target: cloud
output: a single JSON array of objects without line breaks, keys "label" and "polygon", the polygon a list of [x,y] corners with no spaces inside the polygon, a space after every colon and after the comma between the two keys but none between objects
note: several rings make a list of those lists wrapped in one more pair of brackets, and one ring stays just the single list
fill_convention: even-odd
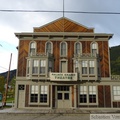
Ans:
[{"label": "cloud", "polygon": [[[14,33],[19,32],[31,32],[33,31],[33,27],[39,27],[63,16],[63,13],[55,13],[29,12],[23,12],[25,13],[19,12],[0,12],[0,42],[3,46],[2,48],[0,45],[0,55],[3,57],[0,59],[1,65],[2,65],[6,67],[8,66],[10,53],[12,52],[14,57],[13,58],[14,61],[13,68],[15,68],[17,63],[17,55],[16,46],[18,46],[18,40],[15,36]],[[89,27],[95,28],[95,32],[110,33],[114,34],[113,38],[110,41],[110,46],[120,45],[120,29],[119,25],[120,19],[120,15],[112,15],[84,14],[78,13],[80,14],[66,13],[65,12],[65,17],[66,17],[86,26]],[[65,10],[66,11],[82,11],[107,12],[120,12],[120,0],[69,0],[64,0]],[[1,0],[0,9],[7,9],[26,10],[63,10],[63,0]]]}]

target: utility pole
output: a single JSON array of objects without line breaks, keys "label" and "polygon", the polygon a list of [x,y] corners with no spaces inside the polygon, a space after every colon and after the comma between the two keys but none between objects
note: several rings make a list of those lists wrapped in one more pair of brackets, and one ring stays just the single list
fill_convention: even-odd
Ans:
[{"label": "utility pole", "polygon": [[8,85],[10,73],[11,62],[12,58],[12,52],[10,58],[9,68],[7,76],[6,84],[5,88],[6,86],[5,91],[5,93],[3,102],[4,102],[3,106],[6,106],[7,95],[8,89]]}]

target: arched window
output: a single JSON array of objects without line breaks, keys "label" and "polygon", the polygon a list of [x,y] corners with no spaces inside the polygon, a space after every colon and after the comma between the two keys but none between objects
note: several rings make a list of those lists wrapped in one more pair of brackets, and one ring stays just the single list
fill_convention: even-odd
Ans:
[{"label": "arched window", "polygon": [[66,42],[62,42],[60,46],[61,52],[61,56],[67,56],[67,43]]},{"label": "arched window", "polygon": [[92,54],[97,54],[98,52],[98,44],[95,42],[94,41],[91,45],[91,50]]},{"label": "arched window", "polygon": [[80,42],[76,42],[74,48],[75,48],[74,51],[75,49],[75,54],[79,54],[82,53],[81,49],[82,51],[81,47],[81,43]]},{"label": "arched window", "polygon": [[46,53],[52,53],[53,52],[52,49],[52,43],[51,42],[47,42],[46,45]]},{"label": "arched window", "polygon": [[30,45],[30,54],[35,54],[36,52],[36,42],[31,42]]}]

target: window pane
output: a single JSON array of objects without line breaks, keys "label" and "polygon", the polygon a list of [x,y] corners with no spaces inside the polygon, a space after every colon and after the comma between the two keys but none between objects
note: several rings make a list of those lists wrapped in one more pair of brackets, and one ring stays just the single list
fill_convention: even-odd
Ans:
[{"label": "window pane", "polygon": [[33,42],[31,43],[30,44],[30,53],[35,53],[36,45],[36,44],[37,43]]},{"label": "window pane", "polygon": [[47,103],[47,98],[48,90],[48,86],[41,86],[40,89],[40,102],[43,103]]},{"label": "window pane", "polygon": [[69,93],[64,93],[64,98],[65,100],[69,100]]},{"label": "window pane", "polygon": [[90,67],[89,70],[89,74],[95,74],[94,69],[94,67]]},{"label": "window pane", "polygon": [[61,43],[61,55],[66,56],[66,43]]},{"label": "window pane", "polygon": [[93,61],[89,61],[89,67],[95,67],[95,62]]},{"label": "window pane", "polygon": [[79,102],[82,103],[87,103],[87,95],[85,94],[83,94],[79,96]]},{"label": "window pane", "polygon": [[80,43],[76,43],[75,48],[75,53],[78,54],[80,53]]},{"label": "window pane", "polygon": [[58,93],[57,95],[59,96],[57,96],[58,100],[62,100],[62,93]]},{"label": "window pane", "polygon": [[87,67],[82,67],[82,74],[87,74]]},{"label": "window pane", "polygon": [[37,60],[33,60],[33,64],[32,73],[38,73],[38,65],[39,61]]},{"label": "window pane", "polygon": [[45,72],[46,64],[46,60],[40,60],[40,73],[44,74]]},{"label": "window pane", "polygon": [[82,67],[87,67],[88,65],[88,61],[82,61]]},{"label": "window pane", "polygon": [[38,86],[37,85],[33,85],[32,84],[31,89],[30,102],[38,102]]},{"label": "window pane", "polygon": [[46,53],[49,52],[47,53],[51,53],[51,43],[49,42],[47,42],[46,47]]},{"label": "window pane", "polygon": [[98,49],[97,43],[92,43],[91,50],[92,48],[92,53],[95,54],[97,53],[97,49]]},{"label": "window pane", "polygon": [[89,95],[89,103],[96,103],[96,95]]}]

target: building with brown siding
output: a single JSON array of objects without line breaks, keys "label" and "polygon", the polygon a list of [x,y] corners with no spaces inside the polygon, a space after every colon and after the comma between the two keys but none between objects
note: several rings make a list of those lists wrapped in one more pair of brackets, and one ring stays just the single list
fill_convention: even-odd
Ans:
[{"label": "building with brown siding", "polygon": [[52,22],[41,27],[35,27],[31,33],[14,33],[19,40],[18,57],[18,63],[16,81],[15,106],[17,108],[51,108],[49,109],[56,108],[87,108],[91,107],[102,108],[107,108],[120,107],[120,83],[116,80],[111,79],[110,63],[109,44],[109,39],[112,38],[112,34],[98,33],[94,33],[94,28],[88,28],[67,18],[63,17]]}]

